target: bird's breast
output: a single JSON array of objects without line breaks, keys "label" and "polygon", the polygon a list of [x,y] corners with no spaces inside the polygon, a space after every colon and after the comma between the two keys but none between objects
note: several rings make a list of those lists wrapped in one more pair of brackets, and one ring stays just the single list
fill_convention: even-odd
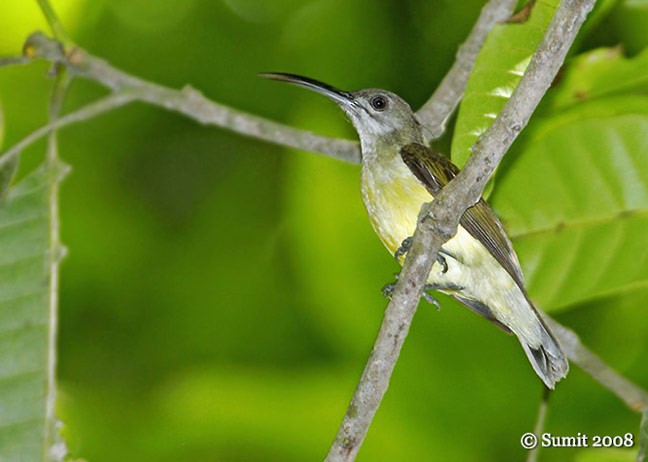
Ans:
[{"label": "bird's breast", "polygon": [[[420,183],[398,156],[394,161],[362,165],[361,192],[373,228],[390,253],[394,254],[404,240],[414,234],[421,205],[432,200],[433,196]],[[458,280],[463,276],[453,274],[455,270],[459,272],[464,271],[466,267],[478,268],[488,266],[500,266],[481,243],[467,232],[463,227],[459,226],[456,235],[443,245],[443,249],[455,258],[460,265],[450,264],[450,271],[443,277],[449,281],[454,278]]]},{"label": "bird's breast", "polygon": [[361,192],[370,220],[375,231],[388,250],[393,253],[399,248],[403,240],[412,235],[416,227],[418,213],[422,204],[433,199],[429,192],[420,184],[399,157],[393,161],[382,163],[377,161],[363,166],[361,178]]}]

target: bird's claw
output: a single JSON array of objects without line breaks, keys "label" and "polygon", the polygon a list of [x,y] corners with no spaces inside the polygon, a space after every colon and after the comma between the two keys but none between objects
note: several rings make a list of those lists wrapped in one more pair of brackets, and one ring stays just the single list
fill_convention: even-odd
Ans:
[{"label": "bird's claw", "polygon": [[433,305],[438,309],[436,310],[441,310],[441,306],[437,299],[435,297],[430,294],[425,287],[428,287],[426,285],[423,290],[422,294],[423,298],[429,303]]},{"label": "bird's claw", "polygon": [[394,258],[398,261],[399,261],[400,257],[404,255],[410,250],[413,238],[410,236],[403,240],[400,246],[396,251],[394,254]]},{"label": "bird's claw", "polygon": [[442,271],[440,271],[444,274],[447,273],[448,269],[448,265],[446,259],[441,254],[441,252],[440,251],[437,255],[436,261],[442,266]]}]

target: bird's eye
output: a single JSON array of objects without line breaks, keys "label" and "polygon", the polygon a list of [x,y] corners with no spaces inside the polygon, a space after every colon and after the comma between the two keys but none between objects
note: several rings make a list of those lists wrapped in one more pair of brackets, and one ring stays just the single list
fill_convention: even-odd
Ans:
[{"label": "bird's eye", "polygon": [[381,95],[377,95],[372,98],[371,97],[370,104],[374,110],[379,111],[383,111],[387,108],[388,102],[387,98],[385,96]]}]

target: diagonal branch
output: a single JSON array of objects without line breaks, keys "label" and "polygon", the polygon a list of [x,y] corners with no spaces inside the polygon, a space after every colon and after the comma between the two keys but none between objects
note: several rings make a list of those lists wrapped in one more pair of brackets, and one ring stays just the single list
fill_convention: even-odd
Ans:
[{"label": "diagonal branch", "polygon": [[440,247],[455,234],[461,216],[467,208],[477,202],[488,179],[514,140],[527,123],[537,105],[555,77],[581,25],[596,0],[563,0],[532,59],[528,69],[509,100],[488,130],[479,138],[473,149],[473,154],[462,171],[446,186],[432,203],[424,204],[419,215],[419,221],[392,299],[388,306],[377,338],[362,376],[327,457],[327,461],[349,461],[354,459],[366,435],[368,428],[387,389],[392,372],[413,318],[426,280]]},{"label": "diagonal branch", "polygon": [[104,60],[94,57],[81,48],[73,46],[66,53],[59,43],[41,33],[34,33],[26,42],[25,49],[28,55],[64,65],[72,75],[94,80],[114,91],[127,91],[134,99],[183,114],[203,124],[219,126],[241,134],[284,146],[318,152],[343,161],[358,163],[360,159],[360,150],[357,142],[321,136],[310,132],[297,129],[211,101],[189,85],[179,90],[148,82],[125,73],[113,67]]},{"label": "diagonal branch", "polygon": [[468,79],[471,73],[477,56],[490,31],[496,23],[504,21],[509,18],[518,1],[514,0],[490,0],[483,8],[477,21],[465,42],[459,47],[456,59],[453,65],[431,97],[417,112],[417,117],[422,124],[430,130],[430,136],[431,140],[438,139],[445,132],[447,121],[454,112],[463,96]]}]

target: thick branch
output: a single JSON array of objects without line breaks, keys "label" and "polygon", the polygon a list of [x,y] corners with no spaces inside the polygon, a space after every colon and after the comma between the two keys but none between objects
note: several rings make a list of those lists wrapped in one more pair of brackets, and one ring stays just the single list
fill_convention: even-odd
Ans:
[{"label": "thick branch", "polygon": [[509,18],[517,2],[516,0],[490,0],[483,8],[477,21],[465,42],[459,47],[454,64],[432,96],[417,112],[417,117],[424,127],[429,129],[430,133],[424,133],[431,138],[425,141],[437,139],[445,132],[447,121],[455,110],[463,96],[467,81],[471,73],[477,56],[490,31],[496,23],[501,22]]},{"label": "thick branch", "polygon": [[387,389],[391,375],[416,309],[424,284],[441,245],[456,233],[460,217],[467,208],[477,202],[488,179],[518,134],[527,123],[535,108],[553,80],[585,18],[596,0],[563,0],[558,8],[554,17],[526,72],[512,96],[489,129],[480,137],[473,149],[473,154],[460,174],[446,186],[434,201],[422,207],[417,228],[393,297],[386,310],[384,319],[369,359],[348,409],[327,457],[327,461],[349,461],[354,459],[366,435],[370,423]]},{"label": "thick branch", "polygon": [[78,47],[73,47],[65,53],[57,42],[40,33],[35,33],[26,42],[25,49],[28,55],[65,65],[73,75],[90,79],[98,82],[114,91],[126,91],[138,100],[181,113],[203,124],[214,125],[280,145],[317,152],[345,161],[358,163],[360,158],[359,146],[357,142],[326,137],[300,130],[214,102],[206,98],[198,91],[188,86],[181,90],[176,90],[142,80],[127,74],[113,67],[105,61],[95,57]]}]

